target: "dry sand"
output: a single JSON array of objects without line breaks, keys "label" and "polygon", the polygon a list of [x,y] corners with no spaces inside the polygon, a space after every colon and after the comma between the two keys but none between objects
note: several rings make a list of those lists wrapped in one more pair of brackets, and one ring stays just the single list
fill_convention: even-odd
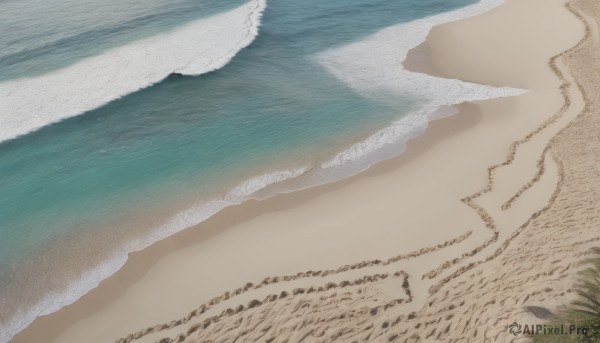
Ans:
[{"label": "dry sand", "polygon": [[[514,339],[505,329],[514,320],[540,321],[523,306],[542,306],[553,311],[568,300],[578,262],[586,249],[598,239],[600,171],[592,162],[600,150],[593,107],[588,100],[599,96],[593,81],[599,71],[586,68],[599,52],[596,18],[600,18],[600,10],[593,0],[575,0],[572,11],[564,6],[565,0],[508,0],[504,5],[477,17],[436,27],[417,52],[430,54],[433,69],[409,59],[405,64],[414,69],[475,82],[528,88],[532,91],[519,97],[459,105],[459,115],[432,122],[426,133],[410,142],[406,153],[379,164],[364,173],[341,182],[231,207],[205,222],[132,255],[124,268],[76,303],[38,320],[13,341],[17,342],[103,342],[116,341],[153,342],[166,337],[188,342],[411,341],[423,340],[506,341]],[[589,13],[587,31],[577,13]]]}]

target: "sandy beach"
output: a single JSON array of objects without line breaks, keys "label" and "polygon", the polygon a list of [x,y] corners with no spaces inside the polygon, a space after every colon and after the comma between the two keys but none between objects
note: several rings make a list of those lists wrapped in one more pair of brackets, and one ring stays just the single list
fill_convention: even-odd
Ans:
[{"label": "sandy beach", "polygon": [[589,63],[598,58],[600,7],[592,0],[510,0],[483,15],[434,27],[423,44],[412,51],[404,64],[408,70],[495,86],[510,86],[529,90],[521,96],[458,105],[459,114],[431,122],[425,133],[409,142],[406,152],[343,181],[227,208],[208,220],[131,255],[124,268],[75,303],[51,315],[41,317],[12,341],[17,342],[316,342],[511,341],[517,339],[506,330],[513,321],[544,323],[529,310],[534,305],[553,312],[570,301],[578,265],[588,248],[598,244],[600,172],[592,163],[599,150],[597,109],[592,100],[598,97],[596,69],[590,70]]}]

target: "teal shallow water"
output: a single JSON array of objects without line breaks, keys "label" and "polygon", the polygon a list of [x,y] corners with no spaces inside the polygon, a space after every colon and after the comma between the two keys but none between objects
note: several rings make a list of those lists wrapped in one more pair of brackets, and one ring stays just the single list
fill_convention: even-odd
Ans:
[{"label": "teal shallow water", "polygon": [[[114,256],[140,247],[167,224],[170,218],[185,210],[223,197],[246,180],[263,175],[272,175],[246,187],[253,189],[284,176],[272,172],[315,167],[341,151],[416,110],[428,100],[408,94],[385,99],[365,97],[326,71],[314,58],[317,53],[363,39],[383,28],[472,4],[475,0],[388,0],[316,1],[274,0],[269,2],[263,16],[259,34],[250,46],[242,50],[224,68],[200,76],[169,79],[121,98],[101,107],[0,144],[0,326],[6,334],[0,341],[6,340],[40,313],[55,310],[61,301],[48,301],[48,295],[60,296],[67,285]],[[40,6],[35,2],[0,1],[0,13],[10,13],[11,22],[0,20],[0,44],[6,48],[0,55],[0,81],[49,72],[97,54],[112,46],[122,44],[204,17],[236,7],[242,2],[192,1],[167,2],[156,0],[149,4],[110,2],[99,10],[93,2],[79,2],[67,21],[58,17],[71,3],[66,1],[32,12],[26,8]],[[90,15],[85,5],[100,13],[107,13],[120,5],[117,17]],[[90,277],[88,289],[100,280]]]}]

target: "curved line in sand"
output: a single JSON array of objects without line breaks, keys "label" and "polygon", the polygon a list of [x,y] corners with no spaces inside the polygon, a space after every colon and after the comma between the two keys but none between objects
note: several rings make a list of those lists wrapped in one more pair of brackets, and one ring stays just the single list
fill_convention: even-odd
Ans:
[{"label": "curved line in sand", "polygon": [[[481,196],[494,190],[494,172],[500,168],[510,166],[514,160],[519,147],[528,142],[534,137],[538,135],[565,115],[572,106],[572,102],[569,95],[569,91],[571,84],[564,76],[557,64],[558,59],[572,53],[580,47],[589,37],[591,33],[588,33],[587,22],[583,22],[586,27],[586,32],[581,40],[574,46],[550,58],[549,62],[549,66],[561,82],[560,90],[563,97],[563,105],[559,111],[522,139],[513,142],[510,147],[505,161],[499,164],[493,165],[487,169],[488,175],[486,185],[479,191],[469,196],[462,199],[463,202],[476,211],[484,223],[493,233],[492,237],[470,252],[462,255],[461,257],[445,262],[437,268],[425,273],[422,278],[434,279],[439,274],[467,258],[475,255],[482,250],[498,240],[499,236],[496,225],[491,214],[480,205],[476,204],[474,200]],[[515,195],[502,205],[502,210],[508,210],[516,200],[540,180],[545,172],[545,167],[546,155],[551,148],[552,143],[557,135],[569,126],[568,124],[557,132],[547,143],[540,157],[536,163],[537,171],[533,178],[518,190]],[[582,88],[578,85],[583,98],[585,99],[585,93]],[[577,16],[570,8],[568,4],[564,6]],[[585,107],[578,115],[585,112]]]},{"label": "curved line in sand", "polygon": [[512,204],[522,195],[534,185],[541,179],[545,172],[545,166],[546,156],[549,151],[551,147],[550,142],[545,146],[541,156],[536,163],[537,171],[533,178],[519,189],[514,195],[501,206],[501,210],[505,211],[511,208]]},{"label": "curved line in sand", "polygon": [[[575,10],[569,2],[564,6],[585,25],[585,35],[576,45],[551,58],[549,63],[551,68],[562,83],[560,87],[565,102],[561,110],[550,118],[539,127],[520,140],[512,143],[506,159],[503,163],[488,167],[488,178],[486,186],[481,190],[461,200],[477,212],[487,227],[497,234],[496,226],[492,218],[487,211],[473,201],[478,197],[493,190],[494,184],[494,173],[496,169],[509,165],[513,162],[518,146],[528,141],[564,115],[571,105],[571,99],[567,91],[571,85],[565,78],[563,73],[556,65],[557,59],[571,54],[585,43],[591,36],[591,28],[584,16]],[[523,224],[491,255],[484,260],[473,262],[460,268],[434,285],[429,290],[430,294],[436,293],[444,284],[481,264],[489,261],[499,256],[533,219],[538,217],[553,205],[561,190],[565,176],[563,163],[553,156],[553,160],[558,164],[558,180],[556,188],[545,207],[533,213],[529,219]],[[575,80],[576,85],[584,101],[584,107],[573,120],[555,134],[547,144],[538,162],[538,171],[534,178],[520,189],[515,196],[502,206],[508,209],[513,202],[541,178],[544,171],[545,154],[550,150],[557,136],[572,125],[574,121],[588,111],[590,106],[590,101],[584,88]],[[450,264],[446,262],[436,269],[422,276],[437,275],[442,271],[459,262],[467,256],[463,255],[458,261]],[[489,239],[484,245],[489,245]]]}]

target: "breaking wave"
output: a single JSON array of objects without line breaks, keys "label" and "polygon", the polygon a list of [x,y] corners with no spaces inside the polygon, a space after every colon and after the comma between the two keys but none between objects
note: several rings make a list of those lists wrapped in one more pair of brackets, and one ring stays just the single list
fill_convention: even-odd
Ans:
[{"label": "breaking wave", "polygon": [[257,36],[261,17],[266,5],[266,0],[251,0],[250,2],[230,11],[190,23],[172,31],[109,50],[100,55],[85,59],[71,66],[37,77],[23,78],[0,83],[0,142],[28,133],[55,122],[84,113],[126,95],[157,83],[173,72],[189,75],[200,75],[222,68],[242,49],[248,46]]}]

